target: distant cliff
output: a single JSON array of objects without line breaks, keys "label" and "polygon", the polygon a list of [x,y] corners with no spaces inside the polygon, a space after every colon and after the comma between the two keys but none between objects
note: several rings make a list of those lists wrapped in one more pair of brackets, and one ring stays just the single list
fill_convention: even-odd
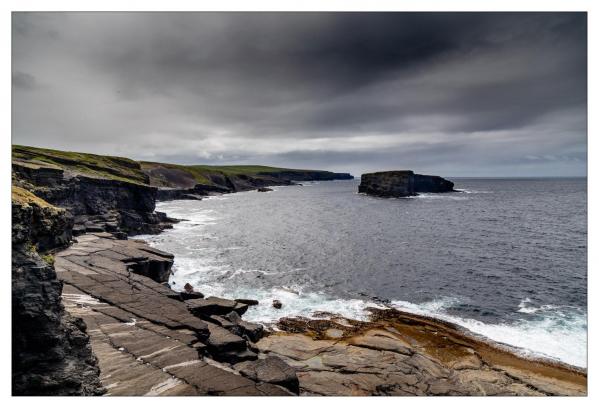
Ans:
[{"label": "distant cliff", "polygon": [[158,199],[193,198],[198,195],[205,195],[214,192],[236,192],[250,190],[268,186],[285,185],[291,185],[295,181],[318,181],[344,179],[354,179],[350,173],[336,173],[327,171],[315,170],[290,169],[252,165],[238,166],[230,166],[180,165],[160,163],[141,162],[142,171],[149,176],[151,185],[159,187]]},{"label": "distant cliff", "polygon": [[[55,150],[17,145],[13,145],[13,171],[18,171],[20,177],[28,179],[33,185],[47,186],[51,184],[61,184],[60,179],[85,179],[83,184],[109,184],[116,187],[120,182],[136,184],[138,192],[145,191],[143,201],[147,201],[147,197],[155,195],[158,200],[198,198],[215,192],[222,193],[243,191],[276,185],[289,185],[296,181],[316,181],[345,179],[353,179],[352,174],[315,170],[292,169],[254,165],[234,165],[220,166],[198,165],[185,165],[151,162],[139,162],[126,158]],[[70,203],[76,204],[78,197],[69,198]],[[90,189],[84,186],[81,190],[83,194]],[[53,198],[43,197],[51,203]],[[108,180],[108,183],[94,180]],[[60,206],[64,203],[55,203]]]},{"label": "distant cliff", "polygon": [[399,171],[390,171],[362,174],[358,192],[371,195],[385,197],[403,197],[414,196],[420,193],[438,193],[454,191],[454,183],[441,177],[437,176],[415,174],[412,170],[403,170]]}]

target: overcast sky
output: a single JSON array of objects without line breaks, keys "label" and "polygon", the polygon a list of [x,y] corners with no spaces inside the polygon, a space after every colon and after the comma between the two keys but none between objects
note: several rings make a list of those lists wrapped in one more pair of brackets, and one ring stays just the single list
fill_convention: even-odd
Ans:
[{"label": "overcast sky", "polygon": [[14,13],[13,18],[12,143],[186,164],[259,164],[353,172],[356,176],[366,171],[400,169],[447,176],[553,176],[586,175],[587,148],[586,105],[587,69],[586,14],[580,13],[182,13]]}]

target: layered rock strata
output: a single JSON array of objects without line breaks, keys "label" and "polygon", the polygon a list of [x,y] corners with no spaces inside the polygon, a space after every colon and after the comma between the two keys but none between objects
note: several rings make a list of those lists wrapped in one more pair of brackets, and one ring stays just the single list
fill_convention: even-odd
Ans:
[{"label": "layered rock strata", "polygon": [[68,245],[73,220],[66,211],[54,207],[24,190],[13,187],[12,218],[12,395],[98,395],[105,392],[100,382],[97,361],[90,348],[85,323],[65,311],[60,301],[62,286],[53,266],[53,258],[49,251]]},{"label": "layered rock strata", "polygon": [[318,320],[286,318],[278,323],[279,331],[260,340],[255,346],[264,354],[282,359],[297,370],[301,395],[456,395],[508,395],[531,396],[560,395],[586,395],[586,373],[581,370],[547,361],[526,359],[465,334],[456,327],[446,323],[390,309],[382,310],[373,309],[372,322],[362,322],[331,316]]},{"label": "layered rock strata", "polygon": [[359,193],[383,197],[406,197],[418,195],[418,193],[440,193],[453,191],[454,183],[438,176],[433,176],[416,174],[410,170],[404,170],[400,171],[391,171],[363,174],[361,177],[361,182],[358,189]]},{"label": "layered rock strata", "polygon": [[[267,377],[236,369],[235,364],[257,360],[259,356],[248,340],[258,341],[262,333],[254,324],[242,320],[238,315],[248,309],[248,305],[224,299],[214,298],[184,300],[181,294],[172,290],[163,284],[168,278],[173,257],[136,240],[118,240],[106,232],[79,236],[71,247],[56,254],[55,265],[59,278],[65,282],[63,301],[67,309],[86,322],[91,339],[91,346],[99,361],[102,383],[110,395],[291,395],[298,389],[278,376]],[[283,363],[289,376],[295,371]]]},{"label": "layered rock strata", "polygon": [[169,218],[163,213],[155,212],[157,188],[125,181],[102,178],[96,178],[80,174],[75,174],[42,163],[38,164],[14,160],[12,165],[13,173],[13,184],[29,191],[55,206],[67,209],[74,217],[74,229],[75,235],[87,232],[122,232],[128,234],[157,233],[167,228],[171,228],[174,220]]}]

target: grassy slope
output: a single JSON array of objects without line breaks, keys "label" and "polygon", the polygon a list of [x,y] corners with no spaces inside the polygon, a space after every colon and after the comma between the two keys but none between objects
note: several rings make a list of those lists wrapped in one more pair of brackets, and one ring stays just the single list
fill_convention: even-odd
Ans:
[{"label": "grassy slope", "polygon": [[224,166],[202,165],[183,165],[147,162],[140,162],[143,170],[149,170],[159,168],[177,169],[188,173],[193,176],[197,183],[208,184],[213,184],[210,180],[209,175],[214,174],[220,174],[229,176],[244,175],[252,175],[273,173],[277,173],[283,171],[313,171],[311,170],[301,170],[255,165],[230,165]]},{"label": "grassy slope", "polygon": [[11,186],[11,200],[22,205],[29,205],[34,204],[41,208],[50,208],[54,209],[56,208],[41,198],[35,195],[29,191],[23,188],[16,186]]},{"label": "grassy slope", "polygon": [[314,170],[302,170],[254,165],[213,166],[207,165],[184,165],[148,162],[138,162],[127,158],[84,153],[63,151],[17,145],[12,145],[13,160],[23,161],[30,164],[44,164],[58,167],[79,174],[143,184],[166,185],[157,179],[148,176],[146,172],[152,169],[163,168],[180,170],[190,175],[197,183],[208,184],[213,184],[208,175],[220,174],[229,176],[244,175],[256,175],[260,173],[275,173],[283,171],[297,171],[301,172]]},{"label": "grassy slope", "polygon": [[15,159],[31,163],[49,164],[53,166],[57,166],[65,170],[69,170],[75,173],[88,175],[94,177],[105,178],[143,184],[148,183],[148,178],[142,170],[138,162],[127,158],[99,155],[83,153],[63,151],[16,145],[12,145],[12,149],[13,161]]}]

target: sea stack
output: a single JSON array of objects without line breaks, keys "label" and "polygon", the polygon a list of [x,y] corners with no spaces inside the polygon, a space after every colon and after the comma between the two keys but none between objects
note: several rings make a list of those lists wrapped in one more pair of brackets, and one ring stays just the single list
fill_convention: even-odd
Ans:
[{"label": "sea stack", "polygon": [[359,193],[383,197],[402,197],[415,196],[419,193],[438,193],[454,191],[454,183],[441,177],[436,176],[416,174],[410,170],[401,170],[397,171],[390,171],[362,174],[361,178],[361,182],[358,189]]}]

